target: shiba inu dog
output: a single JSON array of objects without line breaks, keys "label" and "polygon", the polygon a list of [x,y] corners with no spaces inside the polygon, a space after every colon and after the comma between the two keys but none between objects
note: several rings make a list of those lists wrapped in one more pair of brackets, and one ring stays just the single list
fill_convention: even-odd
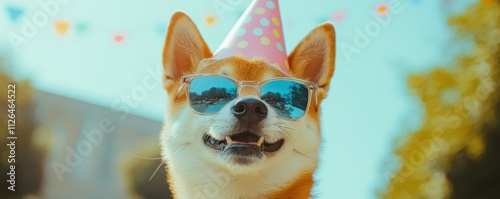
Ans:
[{"label": "shiba inu dog", "polygon": [[160,139],[162,150],[162,156],[167,166],[167,178],[174,198],[186,199],[205,198],[231,199],[236,198],[309,198],[314,183],[313,176],[318,164],[318,152],[321,141],[320,126],[320,104],[326,96],[331,78],[334,72],[335,52],[335,32],[332,23],[323,23],[309,33],[288,57],[289,74],[271,64],[264,58],[249,58],[237,55],[216,59],[193,22],[187,15],[177,11],[172,17],[167,33],[163,54],[163,72],[164,87],[168,95],[166,117]]}]

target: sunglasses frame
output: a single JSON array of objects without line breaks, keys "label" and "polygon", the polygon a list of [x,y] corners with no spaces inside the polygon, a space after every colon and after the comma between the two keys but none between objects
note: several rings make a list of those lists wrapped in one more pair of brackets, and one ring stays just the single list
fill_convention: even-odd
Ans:
[{"label": "sunglasses frame", "polygon": [[220,113],[218,112],[210,114],[198,112],[192,107],[189,95],[190,85],[193,80],[199,77],[205,77],[209,76],[214,77],[219,77],[227,79],[231,81],[236,85],[237,89],[237,94],[235,99],[239,97],[241,88],[248,86],[252,86],[256,88],[259,95],[259,99],[261,100],[261,92],[262,86],[269,82],[280,80],[288,80],[300,83],[306,86],[308,90],[308,101],[304,114],[297,118],[287,118],[277,115],[281,118],[287,120],[297,120],[301,118],[306,115],[311,105],[311,99],[314,93],[315,108],[317,111],[318,105],[318,100],[317,93],[318,87],[317,83],[309,81],[296,78],[288,77],[277,77],[262,81],[258,82],[254,81],[249,81],[245,80],[241,81],[235,79],[229,76],[215,73],[204,73],[200,74],[194,74],[190,75],[182,76],[180,82],[181,83],[177,92],[176,97],[177,98],[184,87],[186,88],[185,91],[187,100],[192,111],[198,114],[203,115],[214,115]]}]

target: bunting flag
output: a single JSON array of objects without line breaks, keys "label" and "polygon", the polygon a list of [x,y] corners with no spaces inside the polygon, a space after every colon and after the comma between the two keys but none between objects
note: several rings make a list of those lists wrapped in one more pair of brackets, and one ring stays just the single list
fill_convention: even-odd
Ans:
[{"label": "bunting flag", "polygon": [[67,32],[70,26],[68,22],[66,21],[56,21],[54,24],[55,29],[58,34],[61,35],[65,35]]},{"label": "bunting flag", "polygon": [[344,11],[336,11],[338,12],[334,12],[331,17],[333,21],[337,22],[341,22],[345,20],[346,14]]},{"label": "bunting flag", "polygon": [[83,22],[77,22],[75,25],[75,29],[78,34],[83,34],[87,31],[88,27],[87,23]]},{"label": "bunting flag", "polygon": [[17,22],[22,15],[23,15],[24,11],[22,8],[10,5],[9,4],[6,8],[8,14],[11,21],[12,22]]},{"label": "bunting flag", "polygon": [[125,38],[124,34],[118,33],[119,34],[115,34],[113,37],[114,42],[117,44],[119,44],[123,42]]},{"label": "bunting flag", "polygon": [[204,20],[205,22],[208,26],[212,26],[215,25],[216,21],[216,17],[214,15],[210,14],[211,15],[207,15]]},{"label": "bunting flag", "polygon": [[388,8],[386,4],[382,4],[378,6],[377,5],[376,12],[377,14],[382,15],[386,15],[388,12]]},{"label": "bunting flag", "polygon": [[160,35],[160,36],[164,36],[166,35],[167,27],[166,23],[160,23],[155,26],[157,31]]}]

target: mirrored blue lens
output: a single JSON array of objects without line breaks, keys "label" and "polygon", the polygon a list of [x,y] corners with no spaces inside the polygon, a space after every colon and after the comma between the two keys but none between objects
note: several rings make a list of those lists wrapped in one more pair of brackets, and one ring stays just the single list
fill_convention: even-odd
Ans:
[{"label": "mirrored blue lens", "polygon": [[298,118],[304,115],[305,111],[306,111],[309,99],[309,94],[307,86],[305,84],[291,80],[275,80],[267,83],[262,86],[261,91],[261,99],[268,103],[276,112],[280,117],[292,119]]},{"label": "mirrored blue lens", "polygon": [[226,78],[214,76],[202,76],[193,79],[190,84],[189,89],[189,94],[190,104],[192,108],[196,111],[200,113],[207,114],[213,114],[218,112],[225,105],[230,101],[236,98],[237,94],[237,85],[232,81]]}]

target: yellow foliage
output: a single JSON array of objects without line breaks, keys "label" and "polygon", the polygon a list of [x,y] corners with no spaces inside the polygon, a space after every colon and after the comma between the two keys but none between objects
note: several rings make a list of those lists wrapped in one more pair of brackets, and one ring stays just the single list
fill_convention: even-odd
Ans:
[{"label": "yellow foliage", "polygon": [[453,188],[446,175],[451,166],[451,161],[456,154],[464,150],[471,159],[480,159],[485,147],[481,130],[483,124],[495,121],[492,105],[497,101],[493,97],[500,79],[499,71],[500,65],[498,56],[500,43],[500,1],[483,0],[473,5],[460,15],[450,19],[449,23],[455,28],[458,43],[473,47],[465,50],[464,55],[446,66],[439,67],[425,74],[413,74],[408,79],[408,84],[411,90],[419,97],[423,104],[425,112],[422,127],[408,136],[404,144],[394,151],[399,158],[400,166],[391,178],[387,188],[381,197],[387,199],[426,198],[448,198]]}]

